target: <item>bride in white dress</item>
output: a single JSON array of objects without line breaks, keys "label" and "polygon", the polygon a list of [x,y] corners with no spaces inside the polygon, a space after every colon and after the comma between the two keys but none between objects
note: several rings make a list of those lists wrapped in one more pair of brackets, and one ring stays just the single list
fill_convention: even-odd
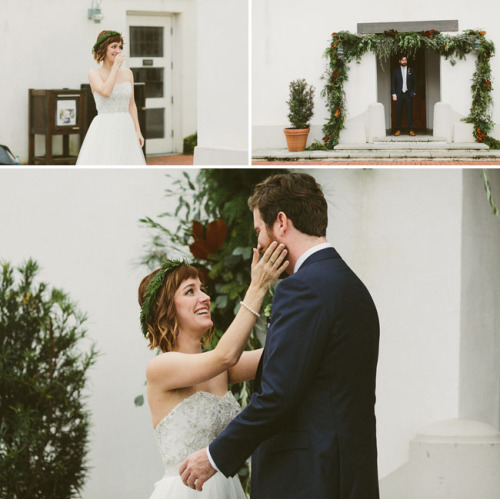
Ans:
[{"label": "bride in white dress", "polygon": [[145,144],[139,125],[137,109],[133,94],[134,84],[131,69],[121,67],[124,61],[123,50],[123,40],[120,33],[113,31],[101,31],[93,48],[94,59],[103,64],[98,68],[90,70],[88,76],[91,88],[95,101],[98,114],[93,120],[87,132],[77,160],[77,165],[145,165],[145,159],[141,148]]},{"label": "bride in white dress", "polygon": [[151,412],[153,426],[165,470],[163,478],[156,483],[151,499],[246,499],[238,477],[227,478],[221,473],[217,473],[204,484],[201,493],[182,484],[178,468],[191,453],[207,446],[240,411],[240,407],[228,388],[228,384],[254,379],[262,350],[243,351],[255,322],[264,297],[270,285],[288,266],[285,247],[274,242],[259,261],[258,251],[254,249],[251,273],[252,280],[237,315],[214,349],[202,353],[202,342],[213,326],[210,314],[210,297],[205,294],[196,269],[182,262],[169,261],[142,280],[139,289],[142,328],[151,348],[159,348],[163,353],[153,358],[147,366],[147,397]]}]

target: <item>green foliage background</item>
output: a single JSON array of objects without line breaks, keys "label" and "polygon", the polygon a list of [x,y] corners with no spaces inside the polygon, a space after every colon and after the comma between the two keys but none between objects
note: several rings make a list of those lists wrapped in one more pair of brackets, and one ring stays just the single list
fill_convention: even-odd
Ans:
[{"label": "green foliage background", "polygon": [[[182,179],[174,180],[167,175],[171,186],[165,190],[166,197],[175,199],[177,204],[175,211],[161,213],[156,218],[146,217],[140,220],[142,226],[152,229],[152,235],[141,262],[151,269],[159,267],[165,258],[185,257],[193,266],[205,268],[208,272],[208,287],[212,302],[212,314],[216,328],[215,342],[230,324],[250,281],[250,265],[253,247],[257,244],[253,224],[253,216],[248,207],[247,200],[256,184],[272,174],[287,172],[283,169],[202,169],[194,179],[188,172],[184,170]],[[192,229],[192,222],[198,220],[205,226],[216,219],[223,219],[227,226],[227,235],[226,240],[218,252],[209,255],[207,260],[196,259],[189,251],[189,245],[193,242]],[[172,231],[163,220],[175,221],[177,226]]]},{"label": "green foliage background", "polygon": [[85,456],[88,449],[89,412],[84,408],[86,373],[96,360],[94,346],[90,344],[88,353],[82,353],[80,345],[87,335],[83,325],[86,319],[63,291],[50,287],[45,283],[34,283],[39,267],[33,260],[29,260],[17,269],[18,279],[10,263],[2,263],[0,288],[0,497],[22,499],[62,499],[79,496],[87,471]]},{"label": "green foliage background", "polygon": [[[247,205],[247,201],[255,185],[274,173],[286,173],[286,169],[202,169],[194,179],[188,172],[184,171],[182,179],[174,180],[167,175],[170,185],[165,191],[166,197],[175,199],[177,204],[175,211],[161,213],[156,218],[145,217],[140,221],[144,227],[151,230],[151,237],[141,262],[151,270],[160,266],[164,259],[184,257],[194,266],[206,269],[208,277],[207,287],[211,300],[211,314],[216,328],[211,345],[207,348],[213,348],[236,314],[250,281],[250,266],[252,254],[252,248],[256,246],[256,237],[253,226],[253,216]],[[220,249],[203,260],[196,259],[189,251],[189,246],[193,241],[192,224],[195,220],[199,221],[205,226],[216,219],[223,219],[227,226],[227,235],[226,240]],[[233,385],[231,389],[243,407],[248,403],[253,389],[252,381]],[[266,328],[266,318],[262,316],[251,335],[248,344],[248,349],[261,348],[256,330]],[[249,469],[246,465],[238,474],[247,493],[249,488]],[[269,307],[272,298],[270,290],[261,310]],[[174,231],[168,227],[167,221],[177,223]]]}]

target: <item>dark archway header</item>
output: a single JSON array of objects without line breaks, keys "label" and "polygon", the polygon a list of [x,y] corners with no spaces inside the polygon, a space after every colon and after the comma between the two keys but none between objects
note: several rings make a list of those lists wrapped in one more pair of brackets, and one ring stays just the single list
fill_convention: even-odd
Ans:
[{"label": "dark archway header", "polygon": [[438,21],[418,21],[396,22],[385,22],[363,23],[357,23],[357,34],[381,34],[386,31],[395,30],[398,32],[421,32],[433,30],[444,32],[455,32],[459,30],[458,24],[458,20],[442,20]]}]

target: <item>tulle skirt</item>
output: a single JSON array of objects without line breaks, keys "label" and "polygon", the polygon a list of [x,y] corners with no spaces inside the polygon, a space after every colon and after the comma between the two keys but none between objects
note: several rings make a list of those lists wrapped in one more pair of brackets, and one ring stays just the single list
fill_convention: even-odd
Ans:
[{"label": "tulle skirt", "polygon": [[81,148],[76,165],[145,165],[145,159],[136,133],[131,115],[127,112],[115,112],[113,113],[102,113],[97,115],[93,120],[88,130]]},{"label": "tulle skirt", "polygon": [[204,483],[202,492],[191,489],[184,485],[179,475],[169,476],[165,475],[162,479],[155,484],[153,493],[149,499],[247,499],[238,477],[234,477],[226,478],[222,473],[217,473]]}]

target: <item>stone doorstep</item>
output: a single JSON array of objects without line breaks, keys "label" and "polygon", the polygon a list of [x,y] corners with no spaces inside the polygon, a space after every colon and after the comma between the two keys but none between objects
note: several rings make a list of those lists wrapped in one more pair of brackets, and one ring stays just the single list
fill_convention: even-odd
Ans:
[{"label": "stone doorstep", "polygon": [[364,159],[370,159],[374,160],[381,159],[430,159],[434,160],[439,159],[447,160],[494,159],[500,159],[500,151],[480,150],[475,151],[471,150],[451,150],[447,149],[425,150],[392,149],[374,150],[368,150],[318,151],[306,151],[295,153],[291,153],[286,150],[267,149],[269,150],[256,150],[253,154],[253,159],[257,160],[261,159],[290,160],[323,160]]},{"label": "stone doorstep", "polygon": [[429,142],[407,141],[397,141],[393,142],[381,142],[350,144],[338,144],[334,149],[335,151],[340,150],[400,150],[404,149],[417,150],[462,150],[485,151],[489,150],[488,145],[477,143],[458,143],[460,142],[453,143],[439,142],[435,141]]},{"label": "stone doorstep", "polygon": [[[416,150],[411,151],[407,150],[385,150],[383,151],[346,151],[337,155],[330,155],[328,159],[344,159],[342,158],[353,159],[359,158],[368,159],[389,159],[393,158],[406,159],[454,159],[458,160],[467,159],[491,159],[500,158],[500,154],[496,154],[489,151],[460,151],[438,150],[433,151],[425,150],[426,151]],[[312,156],[309,159],[320,159],[320,158]],[[321,159],[327,159],[326,156]]]},{"label": "stone doorstep", "polygon": [[500,158],[500,154],[496,154],[489,151],[465,151],[461,150],[457,151],[441,150],[430,151],[428,150],[423,151],[419,150],[408,151],[408,150],[394,150],[386,151],[352,151],[352,153],[346,152],[345,156],[352,159],[355,158],[365,158],[382,159],[386,158],[425,159],[454,159],[458,160],[465,159],[491,159]]},{"label": "stone doorstep", "polygon": [[407,134],[403,134],[399,136],[390,135],[379,137],[372,138],[370,142],[404,142],[408,141],[415,142],[448,142],[447,138],[441,137],[437,137],[430,135],[416,135],[412,137]]}]

